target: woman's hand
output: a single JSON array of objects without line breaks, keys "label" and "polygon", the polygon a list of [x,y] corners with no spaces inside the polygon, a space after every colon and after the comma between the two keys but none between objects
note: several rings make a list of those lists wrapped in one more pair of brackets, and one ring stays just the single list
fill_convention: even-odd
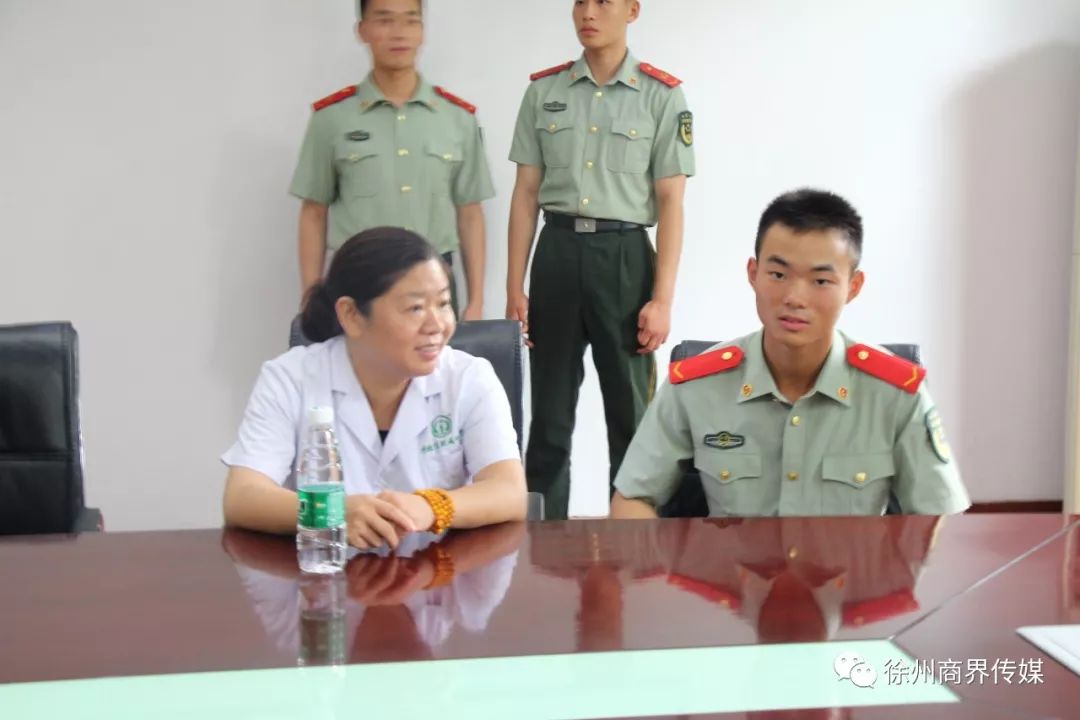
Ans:
[{"label": "woman's hand", "polygon": [[429,503],[421,496],[414,494],[388,490],[380,493],[377,498],[404,513],[411,521],[416,531],[428,531],[435,522],[435,514]]},{"label": "woman's hand", "polygon": [[380,547],[384,542],[396,550],[402,534],[417,531],[417,526],[411,517],[399,507],[379,497],[368,495],[353,495],[346,498],[346,514],[348,543],[360,549],[370,549]]},{"label": "woman's hand", "polygon": [[349,595],[366,606],[399,605],[409,597],[427,587],[435,577],[435,568],[425,553],[415,558],[359,556],[350,561],[346,569]]}]

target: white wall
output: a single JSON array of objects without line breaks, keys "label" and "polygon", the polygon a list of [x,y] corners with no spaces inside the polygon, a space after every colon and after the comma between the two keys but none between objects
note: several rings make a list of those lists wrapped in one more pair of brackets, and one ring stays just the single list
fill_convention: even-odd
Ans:
[{"label": "white wall", "polygon": [[[695,113],[699,173],[689,191],[687,237],[672,338],[726,338],[752,330],[757,322],[743,273],[758,215],[773,195],[802,184],[827,187],[847,195],[866,216],[868,287],[846,316],[845,328],[868,341],[919,341],[967,480],[977,500],[1061,497],[1063,465],[1068,278],[1080,101],[1080,4],[1072,0],[921,0],[888,4],[851,0],[648,0],[631,38],[636,55],[682,77]],[[81,333],[88,501],[104,509],[112,530],[217,525],[223,470],[215,458],[229,445],[259,363],[282,350],[298,293],[294,246],[296,203],[285,194],[311,101],[363,77],[368,61],[351,37],[352,0],[191,0],[181,3],[134,0],[3,0],[0,17],[0,322],[71,319]],[[501,315],[504,296],[504,232],[514,168],[506,161],[516,109],[530,72],[576,57],[569,2],[530,3],[457,0],[429,3],[429,39],[423,62],[431,77],[479,106],[499,196],[489,204],[488,315]],[[607,456],[598,394],[591,376],[582,397],[572,513],[603,514]]]}]

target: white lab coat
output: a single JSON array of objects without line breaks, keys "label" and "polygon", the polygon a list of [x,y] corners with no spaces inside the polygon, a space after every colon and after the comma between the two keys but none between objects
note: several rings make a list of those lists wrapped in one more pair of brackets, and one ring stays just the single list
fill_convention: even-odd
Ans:
[{"label": "white lab coat", "polygon": [[436,370],[430,375],[412,379],[384,445],[382,441],[369,404],[348,357],[345,339],[339,336],[324,343],[295,348],[264,365],[247,406],[236,443],[221,457],[225,465],[247,467],[267,476],[280,485],[295,490],[295,464],[308,429],[307,410],[314,405],[331,405],[335,412],[335,431],[339,443],[347,494],[375,494],[387,488],[404,492],[433,487],[453,489],[470,483],[478,472],[496,462],[520,458],[508,399],[489,362],[447,347],[440,355]]}]

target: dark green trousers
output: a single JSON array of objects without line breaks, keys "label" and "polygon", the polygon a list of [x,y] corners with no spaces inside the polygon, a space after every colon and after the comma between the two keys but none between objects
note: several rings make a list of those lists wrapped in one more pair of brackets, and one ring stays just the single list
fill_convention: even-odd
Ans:
[{"label": "dark green trousers", "polygon": [[530,491],[544,493],[546,519],[567,518],[570,483],[570,453],[580,386],[584,377],[583,352],[590,345],[603,397],[610,463],[609,490],[635,431],[655,391],[656,368],[654,355],[637,355],[638,314],[652,296],[656,256],[645,230],[590,234],[549,226],[543,228],[532,263],[529,311],[529,333],[535,347],[530,352],[532,415],[525,467]]}]

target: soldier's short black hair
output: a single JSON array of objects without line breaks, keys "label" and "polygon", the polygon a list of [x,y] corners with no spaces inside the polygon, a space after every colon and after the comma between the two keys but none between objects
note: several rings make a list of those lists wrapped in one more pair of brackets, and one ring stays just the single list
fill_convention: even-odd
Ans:
[{"label": "soldier's short black hair", "polygon": [[[371,0],[357,0],[357,19],[362,20],[365,12],[370,4]],[[424,9],[424,4],[423,0],[418,0],[420,8],[422,14]]]},{"label": "soldier's short black hair", "polygon": [[762,215],[759,223],[755,246],[755,257],[759,258],[764,237],[770,228],[778,223],[799,232],[838,230],[844,233],[853,254],[853,269],[857,268],[861,260],[863,236],[862,218],[850,203],[838,195],[827,191],[806,188],[782,194],[768,206]]}]

